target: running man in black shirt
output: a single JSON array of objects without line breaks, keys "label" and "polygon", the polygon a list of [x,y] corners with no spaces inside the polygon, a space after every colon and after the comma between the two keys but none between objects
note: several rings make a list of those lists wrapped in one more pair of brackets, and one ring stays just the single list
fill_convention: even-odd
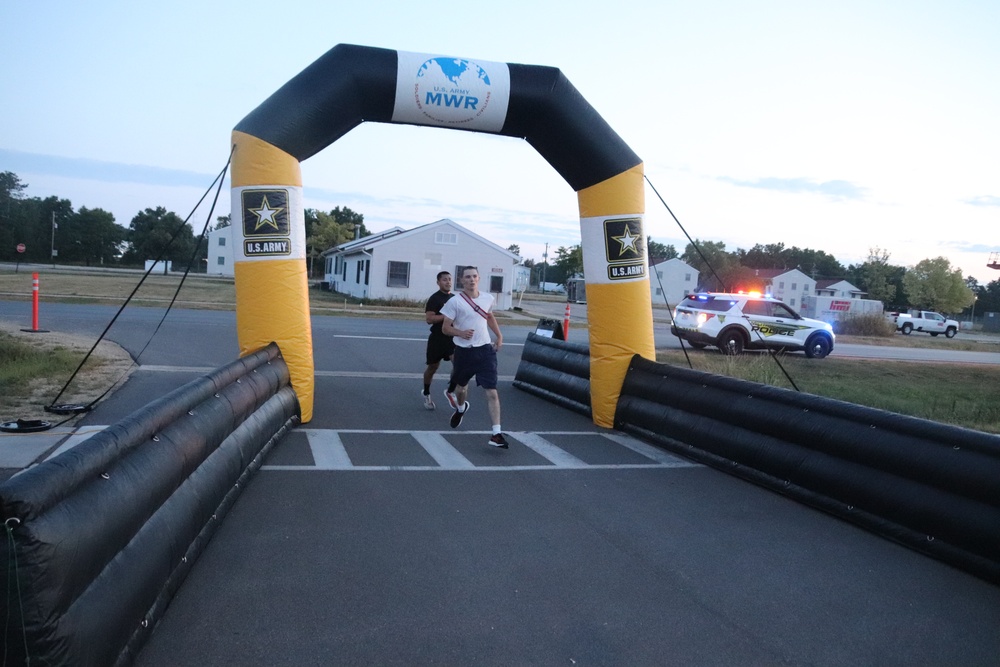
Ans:
[{"label": "running man in black shirt", "polygon": [[431,325],[430,332],[426,348],[426,368],[424,372],[422,393],[424,402],[424,407],[428,410],[432,410],[436,407],[430,395],[430,384],[442,360],[450,361],[454,347],[453,338],[442,333],[442,325],[444,318],[440,313],[442,306],[451,298],[452,280],[451,274],[446,271],[442,271],[437,274],[437,283],[439,290],[429,297],[425,307],[426,322]]}]

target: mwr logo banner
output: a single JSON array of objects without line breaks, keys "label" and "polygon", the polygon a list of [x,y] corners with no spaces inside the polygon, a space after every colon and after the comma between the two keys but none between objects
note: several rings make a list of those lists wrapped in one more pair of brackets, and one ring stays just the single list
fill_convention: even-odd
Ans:
[{"label": "mwr logo banner", "polygon": [[397,73],[396,92],[392,122],[447,127],[493,133],[498,133],[505,123],[510,97],[510,76],[508,64],[397,51]]},{"label": "mwr logo banner", "polygon": [[300,187],[268,185],[234,188],[232,195],[232,211],[240,211],[239,220],[233,219],[233,226],[239,230],[239,236],[234,235],[236,261],[300,258],[305,258],[304,215],[302,205],[302,192]]},{"label": "mwr logo banner", "polygon": [[584,265],[584,269],[588,282],[605,283],[627,282],[646,279],[647,271],[646,239],[643,230],[643,215],[628,215],[603,218],[581,218],[581,230]]}]

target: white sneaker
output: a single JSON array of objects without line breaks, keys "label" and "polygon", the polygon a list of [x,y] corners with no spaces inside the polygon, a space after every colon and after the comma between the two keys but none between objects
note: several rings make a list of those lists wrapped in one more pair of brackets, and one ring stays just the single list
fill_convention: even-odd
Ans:
[{"label": "white sneaker", "polygon": [[429,394],[423,394],[422,390],[420,391],[424,401],[424,405],[425,409],[430,410],[435,410],[436,406]]},{"label": "white sneaker", "polygon": [[454,393],[450,392],[446,389],[444,390],[444,394],[452,410],[457,410],[459,406],[459,401],[458,403],[457,397]]}]

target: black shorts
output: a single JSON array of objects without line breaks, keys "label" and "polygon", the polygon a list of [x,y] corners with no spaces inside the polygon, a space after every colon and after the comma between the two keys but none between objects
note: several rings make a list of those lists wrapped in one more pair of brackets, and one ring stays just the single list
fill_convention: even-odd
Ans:
[{"label": "black shorts", "polygon": [[428,366],[443,361],[450,361],[454,350],[454,345],[452,337],[443,335],[439,336],[431,334],[428,339],[426,349],[426,362]]},{"label": "black shorts", "polygon": [[497,389],[497,356],[493,343],[481,346],[469,348],[456,346],[454,351],[452,380],[459,386],[466,386],[474,375],[478,385],[486,389]]}]

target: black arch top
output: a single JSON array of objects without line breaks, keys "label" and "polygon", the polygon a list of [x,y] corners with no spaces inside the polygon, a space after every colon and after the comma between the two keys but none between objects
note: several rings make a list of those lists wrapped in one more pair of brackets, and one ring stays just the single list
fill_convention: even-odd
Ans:
[{"label": "black arch top", "polygon": [[[266,141],[302,161],[322,150],[362,122],[392,122],[397,72],[397,51],[386,49],[343,44],[335,46],[283,86],[243,119],[234,129]],[[638,165],[642,162],[557,68],[514,64],[509,64],[511,89],[506,122],[498,134],[525,139],[578,192]]]}]

